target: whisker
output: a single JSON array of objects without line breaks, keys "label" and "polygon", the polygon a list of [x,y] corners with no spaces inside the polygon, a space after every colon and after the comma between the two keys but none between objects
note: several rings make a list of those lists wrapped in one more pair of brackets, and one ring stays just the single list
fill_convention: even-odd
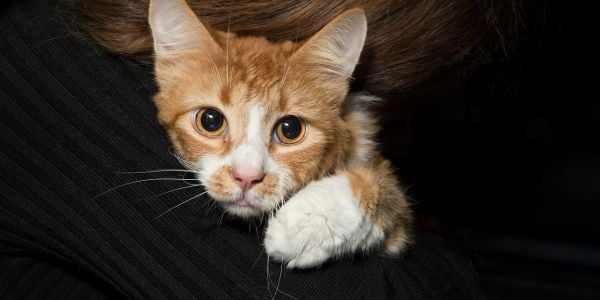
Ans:
[{"label": "whisker", "polygon": [[192,162],[189,162],[175,155],[175,156],[178,160],[180,164],[181,164],[185,167],[189,169],[194,170],[195,168]]},{"label": "whisker", "polygon": [[296,299],[297,300],[298,298],[291,295],[283,291],[279,290],[279,294],[280,293],[283,295],[288,297],[292,299]]},{"label": "whisker", "polygon": [[252,265],[250,269],[254,269],[260,260],[262,256],[265,253],[261,252],[260,253],[259,255],[253,264]]},{"label": "whisker", "polygon": [[158,170],[140,171],[134,171],[120,172],[116,172],[114,173],[121,174],[139,174],[152,173],[171,172],[180,172],[193,173],[197,173],[197,171],[186,169],[156,169]]},{"label": "whisker", "polygon": [[[134,184],[152,181],[187,181],[191,179],[172,178],[168,177],[170,178],[155,178],[139,180],[122,184],[112,188],[94,197],[96,198],[100,197],[110,192],[123,187]],[[198,179],[192,179],[193,180],[200,180]]]},{"label": "whisker", "polygon": [[267,253],[266,273],[267,275],[267,288],[268,292],[272,299],[274,297],[272,293],[271,294],[270,286],[272,283],[271,284],[270,271],[270,257]]},{"label": "whisker", "polygon": [[171,208],[154,218],[154,220],[158,219],[159,218],[173,210],[182,205],[188,202],[201,196],[202,196],[208,192],[206,191],[205,191],[186,200],[178,204]]},{"label": "whisker", "polygon": [[278,279],[277,284],[275,288],[275,292],[273,298],[271,299],[275,299],[276,296],[279,291],[280,281],[281,283],[281,278],[283,271],[283,263],[281,263],[280,266],[280,270]]},{"label": "whisker", "polygon": [[258,239],[259,237],[260,239],[260,234],[258,228],[260,223],[258,224],[257,224],[253,222],[254,228]]},{"label": "whisker", "polygon": [[289,69],[291,65],[294,52],[297,44],[299,31],[299,26],[298,26],[296,31],[294,44],[293,46],[289,60],[285,70],[284,71],[283,77],[280,86],[280,88],[283,89],[288,73]]},{"label": "whisker", "polygon": [[[281,290],[280,289],[280,285],[284,266],[284,262],[280,263],[279,277],[276,285],[271,279],[270,272],[270,257],[267,253],[267,263],[266,267],[267,277],[267,288],[268,292],[271,297],[271,299],[275,299],[278,293],[292,299],[299,299]],[[270,289],[271,285],[275,287],[275,293],[273,294]]]},{"label": "whisker", "polygon": [[160,194],[142,198],[137,200],[145,200],[158,197],[174,192],[185,189],[193,188],[203,186],[200,184],[192,184],[194,185],[190,185],[174,189],[161,193]]},{"label": "whisker", "polygon": [[187,168],[191,170],[194,170],[198,168],[192,163],[180,157],[177,154],[171,147],[169,150],[169,152],[173,157],[177,159],[180,164]]},{"label": "whisker", "polygon": [[231,16],[231,12],[229,9],[228,16],[228,25],[227,29],[226,46],[226,81],[228,88],[229,86],[230,77],[229,70],[229,42],[230,30],[230,26],[231,22],[230,21]]},{"label": "whisker", "polygon": [[201,208],[198,209],[204,209],[206,207],[205,213],[209,213],[211,210],[215,209],[216,205],[216,202],[214,201],[207,201],[206,203],[199,207]]},{"label": "whisker", "polygon": [[213,58],[211,61],[211,62],[213,70],[217,76],[218,82],[222,82],[222,72],[217,66]]},{"label": "whisker", "polygon": [[219,228],[222,224],[224,217],[227,212],[228,211],[224,211],[221,215],[217,223],[217,225]]}]

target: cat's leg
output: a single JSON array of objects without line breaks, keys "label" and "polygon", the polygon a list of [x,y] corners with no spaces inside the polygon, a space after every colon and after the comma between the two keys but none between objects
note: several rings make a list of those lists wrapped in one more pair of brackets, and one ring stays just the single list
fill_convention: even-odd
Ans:
[{"label": "cat's leg", "polygon": [[306,268],[319,265],[331,258],[354,253],[360,251],[367,252],[375,250],[391,254],[398,254],[408,244],[411,219],[410,209],[391,171],[387,161],[381,160],[372,166],[353,167],[309,184],[293,196],[277,213],[269,222],[266,233],[265,242],[266,250],[270,257],[286,262],[288,268]]}]

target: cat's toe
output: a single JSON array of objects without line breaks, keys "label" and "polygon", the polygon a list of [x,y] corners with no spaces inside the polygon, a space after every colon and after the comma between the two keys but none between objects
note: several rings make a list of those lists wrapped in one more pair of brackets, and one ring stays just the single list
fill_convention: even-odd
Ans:
[{"label": "cat's toe", "polygon": [[269,222],[269,226],[267,228],[265,237],[264,244],[266,251],[269,257],[279,261],[283,261],[291,259],[291,250],[289,240],[290,236],[286,231],[284,223],[283,225],[279,220],[273,219]]},{"label": "cat's toe", "polygon": [[324,248],[319,247],[315,247],[301,253],[294,258],[288,261],[286,267],[289,269],[297,268],[301,269],[317,267],[325,262],[330,258],[331,254]]},{"label": "cat's toe", "polygon": [[271,219],[267,228],[264,243],[268,256],[279,261],[286,262],[288,268],[308,268],[318,266],[334,255],[336,244],[339,243],[328,227],[326,218],[322,215],[294,210],[292,206],[290,209],[283,209],[279,211],[277,217]]},{"label": "cat's toe", "polygon": [[279,222],[269,225],[265,239],[265,245],[266,251],[270,258],[286,263],[287,268],[310,268],[320,265],[332,256],[333,252],[325,247],[325,245],[309,240],[311,233],[306,233],[306,228],[299,231],[305,231],[301,234],[297,229],[291,228],[287,228]]}]

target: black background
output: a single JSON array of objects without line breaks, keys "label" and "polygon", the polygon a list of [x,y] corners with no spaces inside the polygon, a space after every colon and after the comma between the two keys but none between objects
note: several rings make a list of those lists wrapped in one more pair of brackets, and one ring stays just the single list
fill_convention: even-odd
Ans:
[{"label": "black background", "polygon": [[579,299],[600,297],[600,171],[600,78],[598,74],[598,22],[591,2],[540,1],[528,2],[522,19],[523,28],[516,50],[507,60],[486,65],[476,71],[464,88],[458,88],[449,96],[402,107],[411,110],[407,118],[387,118],[382,140],[392,145],[385,150],[392,157],[421,217],[421,226],[432,227],[451,236],[469,252],[475,263],[490,299],[526,299],[541,295],[548,299]]}]

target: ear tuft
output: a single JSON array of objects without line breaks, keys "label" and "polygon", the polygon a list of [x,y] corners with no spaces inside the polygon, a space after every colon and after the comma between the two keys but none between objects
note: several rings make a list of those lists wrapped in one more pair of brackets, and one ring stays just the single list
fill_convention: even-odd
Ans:
[{"label": "ear tuft", "polygon": [[314,66],[329,75],[336,75],[346,77],[351,77],[360,57],[365,42],[367,31],[367,22],[364,10],[359,8],[354,8],[344,12],[330,22],[322,29],[313,36],[297,51],[295,55],[300,57],[304,62]]},{"label": "ear tuft", "polygon": [[201,22],[188,5],[185,0],[151,0],[149,8],[149,23],[154,41],[154,50],[157,57],[188,50],[198,50],[208,52],[207,54],[213,53],[220,49],[218,45],[213,39],[209,31]]}]

